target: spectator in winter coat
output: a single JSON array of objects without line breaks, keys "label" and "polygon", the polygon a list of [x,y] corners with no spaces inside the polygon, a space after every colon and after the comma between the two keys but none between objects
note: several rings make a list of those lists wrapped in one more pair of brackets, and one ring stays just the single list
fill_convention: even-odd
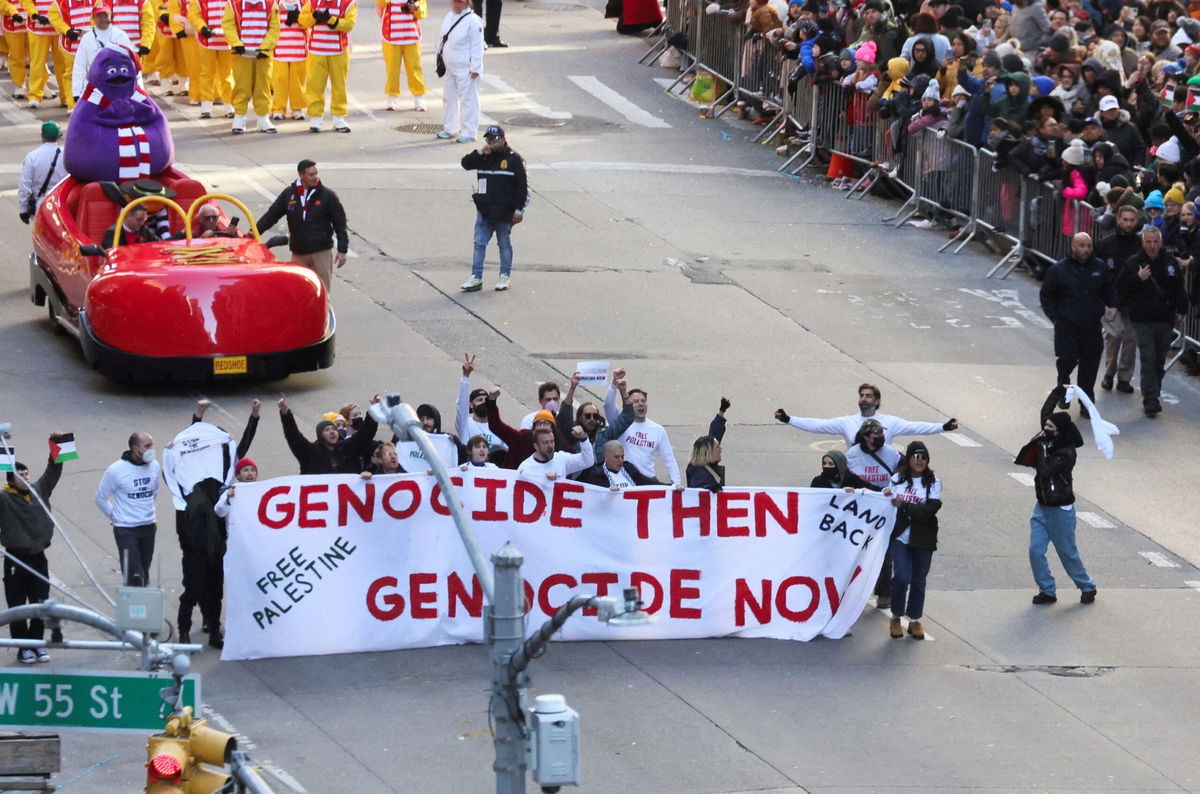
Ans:
[{"label": "spectator in winter coat", "polygon": [[913,34],[906,39],[901,49],[901,56],[913,61],[912,49],[916,42],[922,38],[928,38],[933,46],[933,61],[935,65],[944,61],[951,51],[951,44],[947,37],[937,32],[937,21],[933,14],[921,12],[915,15],[909,24]]},{"label": "spectator in winter coat", "polygon": [[1100,141],[1092,147],[1093,162],[1096,169],[1096,180],[1098,184],[1103,183],[1111,185],[1114,178],[1119,175],[1125,177],[1127,185],[1132,173],[1129,163],[1113,144],[1106,141]]},{"label": "spectator in winter coat", "polygon": [[1044,0],[1015,0],[1008,35],[1018,39],[1022,50],[1028,52],[1034,52],[1049,35],[1051,28]]},{"label": "spectator in winter coat", "polygon": [[998,81],[1005,86],[1005,93],[999,101],[989,103],[988,112],[992,117],[1001,117],[1019,123],[1025,119],[1030,100],[1029,95],[1031,82],[1029,75],[1023,72],[1008,72],[1000,75]]},{"label": "spectator in winter coat", "polygon": [[1043,181],[1056,180],[1061,172],[1058,153],[1062,146],[1058,124],[1051,118],[1042,120],[1038,127],[1018,143],[1007,156],[1007,164],[1023,175]]},{"label": "spectator in winter coat", "polygon": [[1077,203],[1084,201],[1091,192],[1094,172],[1088,161],[1082,142],[1075,138],[1062,152],[1063,171],[1061,191],[1064,199],[1062,221],[1062,228],[1064,236],[1070,236],[1079,231],[1090,233],[1092,217]]},{"label": "spectator in winter coat", "polygon": [[[963,68],[957,71],[957,79],[960,86],[967,90],[970,96],[964,116],[964,125],[963,140],[970,145],[983,146],[987,143],[988,131],[991,119],[988,108],[992,100],[991,93],[994,81],[1000,72],[1001,66],[999,57],[993,51],[982,56],[979,77],[968,74]],[[1002,87],[995,90],[1002,91]]]},{"label": "spectator in winter coat", "polygon": [[1121,117],[1120,103],[1115,96],[1105,96],[1099,100],[1099,111],[1106,139],[1113,144],[1131,165],[1136,167],[1146,164],[1147,148],[1142,137],[1137,128]]}]

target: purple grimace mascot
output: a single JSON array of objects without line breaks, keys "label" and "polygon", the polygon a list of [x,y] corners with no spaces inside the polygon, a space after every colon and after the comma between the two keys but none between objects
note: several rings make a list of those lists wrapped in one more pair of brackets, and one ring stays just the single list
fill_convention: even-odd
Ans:
[{"label": "purple grimace mascot", "polygon": [[139,68],[131,54],[126,49],[106,48],[97,54],[88,72],[88,83],[76,106],[69,124],[64,149],[64,165],[69,174],[79,181],[121,181],[153,176],[173,164],[174,147],[168,124],[161,110],[138,83]]}]

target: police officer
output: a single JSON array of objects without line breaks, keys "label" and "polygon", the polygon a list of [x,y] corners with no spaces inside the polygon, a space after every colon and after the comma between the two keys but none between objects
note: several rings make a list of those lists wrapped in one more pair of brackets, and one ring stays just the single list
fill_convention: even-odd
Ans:
[{"label": "police officer", "polygon": [[496,291],[508,290],[512,266],[512,251],[510,236],[513,225],[521,223],[529,196],[526,172],[523,158],[508,146],[503,129],[493,124],[485,130],[483,147],[464,156],[461,162],[463,169],[478,171],[477,190],[472,196],[477,208],[471,277],[461,286],[461,290],[469,292],[478,291],[482,288],[483,265],[487,246],[493,234],[496,236],[500,257],[500,277],[495,286]]}]

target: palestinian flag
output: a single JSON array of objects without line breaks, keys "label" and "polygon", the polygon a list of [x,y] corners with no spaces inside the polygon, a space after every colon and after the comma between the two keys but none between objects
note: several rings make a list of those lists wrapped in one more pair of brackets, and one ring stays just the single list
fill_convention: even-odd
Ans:
[{"label": "palestinian flag", "polygon": [[15,472],[15,451],[11,445],[4,444],[0,446],[0,473],[7,472]]},{"label": "palestinian flag", "polygon": [[49,443],[50,455],[55,463],[78,459],[78,457],[73,433],[63,434],[51,439]]}]

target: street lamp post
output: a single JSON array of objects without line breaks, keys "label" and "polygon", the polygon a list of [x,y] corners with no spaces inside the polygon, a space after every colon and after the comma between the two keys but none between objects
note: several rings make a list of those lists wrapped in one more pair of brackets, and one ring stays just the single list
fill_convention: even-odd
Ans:
[{"label": "street lamp post", "polygon": [[[472,527],[454,493],[454,486],[412,407],[401,402],[398,394],[390,393],[384,402],[373,404],[369,410],[378,424],[390,426],[398,438],[417,442],[443,492],[453,520],[487,599],[484,609],[485,640],[490,646],[490,694],[489,713],[494,725],[494,764],[497,794],[524,794],[527,771],[530,733],[523,700],[530,678],[525,671],[530,661],[543,653],[551,638],[575,612],[586,607],[596,607],[599,619],[611,625],[631,626],[646,624],[652,619],[643,610],[636,588],[626,588],[623,599],[582,594],[575,595],[526,641],[525,634],[525,605],[522,554],[508,541],[491,556],[494,572],[485,565]],[[559,785],[577,785],[576,777],[568,774],[566,779],[547,784],[544,775],[537,776],[545,791],[557,791]],[[554,766],[549,759],[539,759],[538,771]],[[569,729],[577,732],[577,722],[569,722]]]}]

